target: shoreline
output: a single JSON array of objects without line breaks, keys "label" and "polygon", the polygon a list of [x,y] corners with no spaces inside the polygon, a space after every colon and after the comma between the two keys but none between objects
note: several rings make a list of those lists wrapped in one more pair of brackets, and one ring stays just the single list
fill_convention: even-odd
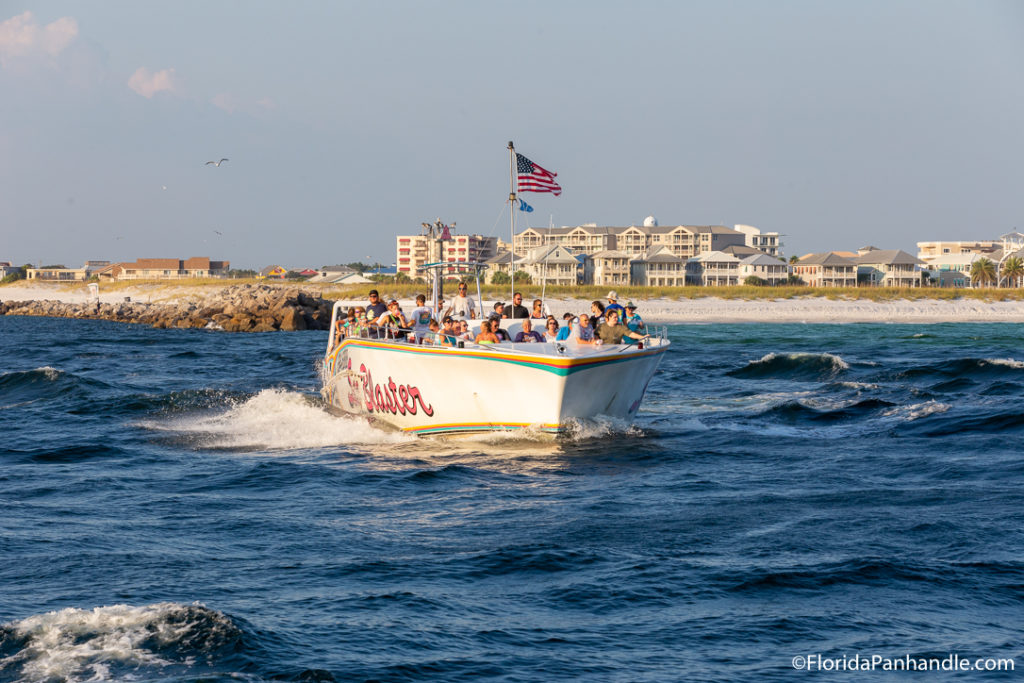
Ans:
[{"label": "shoreline", "polygon": [[[987,301],[971,298],[949,300],[925,299],[876,301],[867,299],[837,300],[821,297],[802,297],[782,299],[724,299],[713,296],[693,299],[636,299],[639,314],[650,324],[688,323],[933,323],[1024,322],[1024,301]],[[102,304],[121,304],[129,297],[132,303],[170,306],[207,303],[222,295],[229,286],[149,285],[121,287],[111,292],[100,291],[99,299]],[[19,284],[0,285],[0,302],[11,301],[32,302],[55,301],[67,304],[86,304],[90,300],[85,286],[72,287],[47,283]],[[550,312],[560,319],[564,312],[582,313],[590,309],[590,300],[550,297],[547,302]],[[265,283],[272,288],[321,292],[317,286],[305,288],[299,283]],[[345,306],[367,303],[365,299],[340,298]],[[399,300],[405,310],[413,308],[412,299],[403,297]]]}]

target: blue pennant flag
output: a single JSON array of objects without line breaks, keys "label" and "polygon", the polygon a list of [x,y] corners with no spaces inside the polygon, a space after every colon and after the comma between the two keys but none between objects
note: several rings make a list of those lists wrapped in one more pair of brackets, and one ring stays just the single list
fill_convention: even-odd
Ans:
[{"label": "blue pennant flag", "polygon": [[519,199],[519,205],[520,203],[519,210],[526,212],[531,212],[534,210],[533,207],[528,204],[524,200]]}]

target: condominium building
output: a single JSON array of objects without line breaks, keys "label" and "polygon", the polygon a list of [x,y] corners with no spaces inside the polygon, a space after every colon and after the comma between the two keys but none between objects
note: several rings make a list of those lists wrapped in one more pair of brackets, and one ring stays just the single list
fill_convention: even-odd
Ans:
[{"label": "condominium building", "polygon": [[745,244],[771,256],[781,257],[783,244],[779,232],[764,232],[754,226],[742,225],[738,224],[734,226],[735,230],[745,235]]},{"label": "condominium building", "polygon": [[[484,237],[480,235],[464,235],[450,234],[451,239],[440,240],[435,236],[422,234],[420,235],[397,235],[396,261],[397,272],[405,274],[412,278],[427,278],[427,273],[423,269],[424,265],[430,263],[450,262],[454,264],[461,263],[484,262],[498,254],[499,239],[495,237]],[[450,270],[454,273],[457,269],[453,266]]]},{"label": "condominium building", "polygon": [[595,224],[555,228],[528,228],[514,236],[513,245],[517,254],[538,246],[557,244],[565,247],[575,254],[593,255],[601,251],[615,250],[625,253],[632,258],[638,258],[655,246],[666,246],[674,256],[686,259],[703,253],[722,250],[731,245],[745,245],[746,234],[725,226],[660,226],[650,217],[643,226],[611,227],[600,227]]},{"label": "condominium building", "polygon": [[916,257],[927,263],[934,261],[937,257],[976,254],[989,257],[995,252],[1003,248],[1003,240],[971,240],[969,241],[934,241],[916,242],[919,252]]}]

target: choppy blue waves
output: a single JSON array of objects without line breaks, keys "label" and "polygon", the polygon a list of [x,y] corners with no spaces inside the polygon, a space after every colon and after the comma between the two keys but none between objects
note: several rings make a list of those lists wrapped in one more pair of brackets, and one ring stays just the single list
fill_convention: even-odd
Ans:
[{"label": "choppy blue waves", "polygon": [[1009,657],[1024,665],[1019,626],[1024,591],[1024,460],[1018,443],[1024,424],[1022,325],[681,325],[635,425],[588,424],[559,441],[532,434],[500,434],[474,440],[417,440],[326,413],[318,397],[316,371],[323,333],[233,335],[199,330],[157,330],[101,322],[0,317],[0,682],[116,680],[439,680],[753,680],[790,678],[795,654]]}]

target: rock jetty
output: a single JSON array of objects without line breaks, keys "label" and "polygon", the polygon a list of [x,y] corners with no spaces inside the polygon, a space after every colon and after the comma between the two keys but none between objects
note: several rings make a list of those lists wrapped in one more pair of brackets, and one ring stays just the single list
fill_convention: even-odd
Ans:
[{"label": "rock jetty", "polygon": [[310,330],[325,330],[329,328],[333,301],[297,288],[246,284],[211,290],[198,300],[157,303],[144,303],[127,300],[120,303],[66,303],[54,300],[0,301],[0,315],[16,315],[108,320],[127,323],[146,324],[158,328],[203,328],[237,332],[258,332]]}]

